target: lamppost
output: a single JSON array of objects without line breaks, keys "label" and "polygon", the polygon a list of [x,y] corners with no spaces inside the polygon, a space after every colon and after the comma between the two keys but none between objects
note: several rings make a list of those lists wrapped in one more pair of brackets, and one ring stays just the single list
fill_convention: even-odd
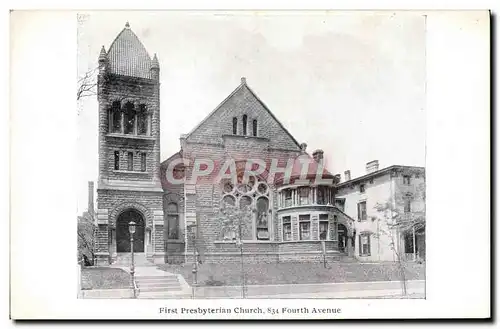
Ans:
[{"label": "lamppost", "polygon": [[189,225],[190,232],[190,236],[192,241],[193,253],[193,263],[192,272],[193,276],[192,293],[192,298],[195,298],[195,291],[197,284],[198,261],[198,255],[196,245],[196,238],[197,238],[196,234],[196,230],[197,226],[195,225],[191,225],[190,227]]},{"label": "lamppost", "polygon": [[135,271],[134,264],[134,240],[133,236],[136,230],[136,223],[132,221],[129,224],[130,239],[131,251],[131,265],[130,269],[131,275],[131,283],[133,290],[133,298],[136,298],[136,292],[134,278]]}]

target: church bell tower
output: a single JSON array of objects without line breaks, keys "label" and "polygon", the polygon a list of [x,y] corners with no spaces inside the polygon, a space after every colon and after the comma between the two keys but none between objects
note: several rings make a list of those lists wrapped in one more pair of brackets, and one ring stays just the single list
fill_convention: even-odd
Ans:
[{"label": "church bell tower", "polygon": [[98,126],[99,174],[97,192],[97,214],[98,228],[96,248],[98,263],[103,265],[119,261],[121,255],[130,252],[131,248],[128,226],[130,222],[136,223],[133,247],[135,253],[144,254],[144,259],[160,259],[164,242],[163,229],[162,190],[160,180],[160,108],[159,81],[160,67],[156,54],[151,58],[142,43],[127,23],[124,28],[117,36],[107,51],[103,45],[98,59],[99,67],[97,96],[99,105],[99,122]]}]

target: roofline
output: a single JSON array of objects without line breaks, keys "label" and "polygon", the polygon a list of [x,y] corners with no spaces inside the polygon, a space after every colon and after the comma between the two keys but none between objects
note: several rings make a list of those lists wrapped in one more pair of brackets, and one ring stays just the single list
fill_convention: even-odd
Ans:
[{"label": "roofline", "polygon": [[392,165],[392,166],[387,167],[365,175],[337,184],[337,188],[341,188],[348,185],[360,182],[367,179],[384,174],[392,170],[397,169],[415,169],[423,171],[425,171],[425,167],[413,166],[396,165]]},{"label": "roofline", "polygon": [[279,125],[291,138],[298,147],[300,150],[300,144],[293,136],[284,126],[277,118],[267,106],[257,95],[249,86],[245,84],[249,90],[254,96],[269,113],[271,116]]},{"label": "roofline", "polygon": [[125,27],[120,31],[111,43],[109,47],[108,46],[108,51],[106,52],[106,56],[108,56],[111,49],[113,45],[117,40],[122,33],[126,30],[130,30],[135,36],[139,41],[142,46],[146,52],[150,61],[152,61],[152,59],[147,49],[139,37],[135,34],[129,26],[129,28]]},{"label": "roofline", "polygon": [[210,112],[205,118],[188,133],[185,136],[186,141],[191,135],[193,133],[203,124],[221,108],[239,89],[243,87],[243,84],[241,84],[233,90],[222,102],[217,105],[215,109]]},{"label": "roofline", "polygon": [[235,89],[213,110],[193,129],[187,134],[185,138],[188,139],[191,135],[194,132],[213,115],[238,91],[245,86],[257,100],[271,116],[278,124],[291,138],[300,150],[300,145],[296,139],[293,136],[283,125],[276,117],[263,101],[259,98],[255,92],[250,88],[246,82],[242,83]]},{"label": "roofline", "polygon": [[353,218],[340,209],[338,207],[334,206],[335,209],[342,214],[348,218],[353,221],[355,221],[354,218]]}]

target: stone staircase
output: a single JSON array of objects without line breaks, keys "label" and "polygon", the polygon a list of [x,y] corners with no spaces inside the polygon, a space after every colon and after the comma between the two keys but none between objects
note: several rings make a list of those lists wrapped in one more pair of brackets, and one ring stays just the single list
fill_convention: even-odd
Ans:
[{"label": "stone staircase", "polygon": [[[191,288],[181,275],[166,272],[160,269],[153,263],[148,260],[145,253],[134,253],[135,280],[137,288],[137,298],[148,299],[166,299],[191,298]],[[130,273],[131,257],[131,253],[119,253],[110,267],[118,267]]]},{"label": "stone staircase", "polygon": [[186,285],[182,285],[177,275],[165,273],[165,275],[159,276],[136,276],[136,281],[138,289],[139,289],[138,298],[145,299],[156,299],[189,298],[191,297],[191,293],[189,289]]}]

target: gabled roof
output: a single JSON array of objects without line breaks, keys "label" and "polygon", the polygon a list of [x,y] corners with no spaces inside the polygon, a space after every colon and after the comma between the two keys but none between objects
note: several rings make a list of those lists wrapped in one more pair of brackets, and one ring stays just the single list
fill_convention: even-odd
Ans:
[{"label": "gabled roof", "polygon": [[114,74],[132,77],[151,79],[151,71],[152,61],[144,46],[135,33],[130,28],[128,21],[125,28],[120,32],[111,45],[107,54],[109,66],[109,72]]},{"label": "gabled roof", "polygon": [[227,102],[240,90],[245,89],[252,95],[269,114],[278,124],[283,130],[291,138],[298,148],[300,148],[300,144],[297,141],[293,136],[274,115],[269,109],[266,105],[247,84],[245,78],[241,78],[241,84],[232,92],[211,112],[192,130],[186,135],[186,140],[192,134],[200,127],[211,117]]}]

